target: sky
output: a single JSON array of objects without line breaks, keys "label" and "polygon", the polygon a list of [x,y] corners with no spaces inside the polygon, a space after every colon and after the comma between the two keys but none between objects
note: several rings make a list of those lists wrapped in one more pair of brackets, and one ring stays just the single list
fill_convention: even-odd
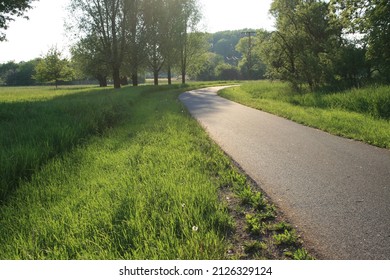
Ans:
[{"label": "sky", "polygon": [[[69,47],[68,42],[64,28],[64,21],[69,15],[66,8],[71,0],[39,0],[33,4],[34,8],[27,13],[29,20],[17,17],[16,21],[11,23],[9,28],[6,32],[7,42],[0,42],[0,63],[11,61],[17,62],[30,60],[44,55],[51,47],[56,46],[66,54]],[[201,30],[213,33],[218,31],[229,30],[235,30],[245,28],[259,29],[260,28],[271,30],[273,26],[273,22],[268,13],[272,0],[199,0],[203,16],[203,19],[200,25]]]}]

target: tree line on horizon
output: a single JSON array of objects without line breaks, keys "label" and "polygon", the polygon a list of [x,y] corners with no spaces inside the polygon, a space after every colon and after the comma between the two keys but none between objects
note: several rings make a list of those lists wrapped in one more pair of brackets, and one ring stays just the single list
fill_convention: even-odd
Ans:
[{"label": "tree line on horizon", "polygon": [[[242,35],[250,29],[243,29],[245,30],[222,31],[210,34],[208,33],[201,33],[202,42],[196,52],[198,55],[192,57],[187,70],[187,77],[193,80],[203,81],[224,80],[231,80],[250,79],[247,75],[247,64],[241,62],[244,55],[240,46],[241,41],[245,35]],[[51,48],[45,56],[25,62],[16,63],[12,61],[0,65],[0,85],[15,86],[21,86],[38,85],[42,83],[36,74],[36,68],[38,64],[44,60],[49,61],[56,59],[48,59],[55,56],[57,61],[66,61],[65,57],[61,60],[61,52],[55,48]],[[67,71],[71,67],[74,71],[66,77],[62,75],[61,84],[70,84],[76,82],[94,83],[95,81],[99,81],[98,77],[99,73],[107,73],[100,79],[103,83],[102,86],[106,86],[109,80],[109,68],[99,69],[102,64],[94,64],[86,57],[74,55],[68,61]],[[144,83],[146,75],[149,78],[153,78],[153,74],[146,66],[141,67],[138,79]],[[50,73],[54,74],[52,79],[45,79],[55,84],[55,75],[61,73],[57,71],[53,71],[54,66],[47,66]],[[263,78],[265,70],[263,63],[260,71],[254,71],[259,78]],[[167,70],[163,68],[159,76],[167,78],[168,76]],[[180,69],[175,67],[172,75],[180,76]],[[122,76],[120,82],[125,83],[126,77]]]},{"label": "tree line on horizon", "polygon": [[[288,81],[297,92],[307,86],[312,90],[329,87],[335,89],[358,87],[371,83],[390,83],[390,2],[383,0],[333,0],[329,1],[313,0],[273,0],[270,13],[275,19],[275,30],[247,30],[225,31],[210,34],[197,31],[196,27],[201,18],[197,0],[99,0],[95,1],[79,0],[72,0],[70,9],[75,20],[68,23],[70,32],[74,33],[77,40],[71,50],[72,57],[69,63],[74,70],[73,77],[97,79],[101,86],[106,86],[108,80],[113,81],[115,87],[126,84],[128,76],[134,85],[138,85],[139,77],[149,72],[156,85],[162,73],[171,84],[173,75],[179,76],[184,84],[187,77],[196,80],[235,80],[242,79],[251,80],[267,78]],[[50,57],[50,51],[46,57],[17,65],[11,62],[0,66],[0,81],[3,73],[12,73],[9,86],[19,79],[15,77],[32,68],[32,64],[38,64]],[[59,51],[51,49],[52,54],[60,55]],[[25,71],[13,71],[11,69],[24,69]]]}]

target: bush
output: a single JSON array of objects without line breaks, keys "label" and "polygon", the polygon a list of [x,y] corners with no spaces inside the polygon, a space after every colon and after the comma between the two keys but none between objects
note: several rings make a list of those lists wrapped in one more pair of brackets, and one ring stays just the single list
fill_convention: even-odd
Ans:
[{"label": "bush", "polygon": [[240,79],[240,73],[239,69],[235,66],[228,64],[221,64],[217,66],[215,70],[217,79],[222,80],[236,80]]}]

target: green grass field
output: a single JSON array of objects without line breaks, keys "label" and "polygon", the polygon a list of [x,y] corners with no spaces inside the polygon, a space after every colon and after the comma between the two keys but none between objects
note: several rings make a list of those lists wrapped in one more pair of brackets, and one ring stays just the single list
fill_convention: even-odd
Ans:
[{"label": "green grass field", "polygon": [[309,126],[314,127],[341,136],[361,141],[384,148],[390,148],[390,86],[369,87],[361,89],[357,89],[336,93],[309,93],[301,94],[292,92],[288,84],[280,82],[261,81],[259,82],[252,82],[243,84],[239,87],[229,88],[222,91],[220,95],[224,97],[251,107],[275,114]]},{"label": "green grass field", "polygon": [[[83,259],[229,259],[250,258],[307,259],[311,258],[290,226],[282,221],[275,209],[258,189],[247,180],[190,116],[178,99],[178,94],[186,89],[204,86],[196,83],[184,88],[179,85],[158,87],[148,86],[136,88],[127,87],[120,90],[89,88],[65,88],[57,91],[47,88],[0,88],[1,170],[2,201],[0,205],[0,259],[52,259],[56,260]],[[294,237],[287,244],[282,237],[287,234]],[[242,221],[244,226],[239,226],[238,220]]]}]

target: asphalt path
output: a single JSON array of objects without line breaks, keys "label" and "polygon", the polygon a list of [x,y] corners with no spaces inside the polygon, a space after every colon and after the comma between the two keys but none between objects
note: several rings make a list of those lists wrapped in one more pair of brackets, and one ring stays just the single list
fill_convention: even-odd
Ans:
[{"label": "asphalt path", "polygon": [[302,232],[305,243],[316,251],[321,259],[369,260],[390,260],[390,151],[336,136],[311,128],[300,125],[288,120],[223,99],[215,94],[221,87],[189,91],[181,95],[180,99],[213,139],[255,181],[280,208],[286,217]]}]

